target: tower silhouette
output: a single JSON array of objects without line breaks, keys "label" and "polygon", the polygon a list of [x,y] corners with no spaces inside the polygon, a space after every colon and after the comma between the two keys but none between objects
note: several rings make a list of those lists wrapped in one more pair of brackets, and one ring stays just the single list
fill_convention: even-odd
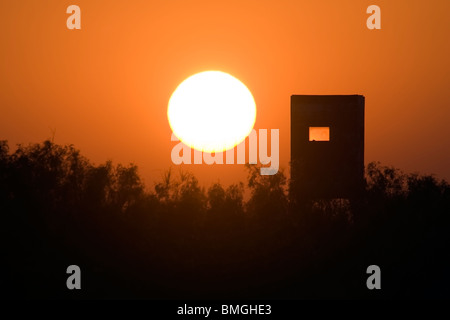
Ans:
[{"label": "tower silhouette", "polygon": [[360,95],[291,95],[291,195],[297,199],[317,199],[350,198],[357,197],[364,189],[364,109],[365,97]]}]

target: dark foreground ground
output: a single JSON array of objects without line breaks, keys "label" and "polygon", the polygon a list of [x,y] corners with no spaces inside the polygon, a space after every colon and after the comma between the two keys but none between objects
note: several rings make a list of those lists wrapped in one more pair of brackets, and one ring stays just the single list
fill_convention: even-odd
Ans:
[{"label": "dark foreground ground", "polygon": [[[205,190],[190,173],[175,174],[169,171],[150,193],[141,185],[136,166],[93,165],[71,146],[59,146],[47,141],[9,152],[6,142],[0,143],[0,172],[1,266],[0,289],[4,298],[113,298],[196,299],[266,298],[281,299],[316,298],[449,298],[450,188],[447,183],[428,176],[405,174],[396,169],[372,163],[366,168],[366,188],[361,198],[351,201],[340,199],[329,201],[292,201],[288,195],[288,182],[282,173],[272,176],[260,176],[256,167],[249,167],[249,178],[246,185],[238,184],[225,188],[216,184]],[[380,265],[382,290],[372,291],[366,287],[368,265]],[[81,269],[81,290],[67,290],[68,265],[78,265]],[[244,188],[249,188],[252,197],[247,201],[243,200]]]}]

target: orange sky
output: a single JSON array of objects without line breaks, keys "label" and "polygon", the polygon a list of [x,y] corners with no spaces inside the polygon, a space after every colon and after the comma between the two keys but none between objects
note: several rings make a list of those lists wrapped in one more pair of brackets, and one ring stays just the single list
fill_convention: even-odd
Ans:
[{"label": "orange sky", "polygon": [[[450,179],[450,92],[449,88],[450,78],[450,1],[382,1],[378,0],[302,1],[229,0],[225,1],[143,1],[58,0],[28,1],[1,1],[0,6],[1,49],[0,54],[0,138],[9,140],[10,144],[40,142],[52,136],[51,129],[56,129],[55,142],[62,144],[72,143],[86,156],[97,163],[110,159],[122,163],[136,162],[149,185],[171,166],[170,153],[174,143],[170,141],[170,129],[166,115],[168,99],[179,83],[192,74],[207,70],[219,70],[232,74],[246,84],[253,94],[257,105],[257,116],[255,128],[280,129],[280,164],[286,168],[289,160],[289,106],[291,94],[363,94],[366,98],[366,162],[376,160],[410,171],[435,174]],[[245,178],[242,165],[191,166],[189,168],[206,184],[219,180],[227,184]],[[381,7],[382,30],[367,30],[365,9],[373,3]],[[81,30],[67,30],[65,9],[73,3],[81,7]]]}]

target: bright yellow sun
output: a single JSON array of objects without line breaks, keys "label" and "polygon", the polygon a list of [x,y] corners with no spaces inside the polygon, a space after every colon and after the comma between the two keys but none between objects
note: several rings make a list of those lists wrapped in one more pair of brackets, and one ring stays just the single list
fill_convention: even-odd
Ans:
[{"label": "bright yellow sun", "polygon": [[221,152],[232,148],[244,140],[252,130],[256,119],[256,106],[253,96],[247,87],[236,78],[226,73],[218,71],[206,71],[191,76],[183,81],[176,89],[170,97],[167,114],[172,131],[179,140],[192,148],[206,152]]}]

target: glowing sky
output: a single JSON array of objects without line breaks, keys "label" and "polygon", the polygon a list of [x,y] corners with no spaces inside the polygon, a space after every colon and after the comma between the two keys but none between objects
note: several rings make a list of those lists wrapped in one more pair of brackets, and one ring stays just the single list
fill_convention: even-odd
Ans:
[{"label": "glowing sky", "polygon": [[[136,162],[147,182],[158,179],[163,171],[171,166],[170,153],[173,146],[167,115],[167,105],[171,94],[180,83],[190,75],[207,70],[222,70],[238,78],[251,90],[257,106],[256,129],[280,129],[280,164],[286,168],[289,161],[289,103],[291,94],[363,94],[366,98],[366,162],[376,160],[409,171],[432,173],[450,180],[450,89],[450,58],[449,23],[450,1],[360,1],[300,1],[231,0],[223,1],[98,1],[75,1],[81,8],[81,30],[67,30],[65,9],[74,1],[1,1],[0,6],[1,48],[0,55],[0,139],[10,140],[10,144],[40,142],[52,135],[55,128],[55,143],[73,143],[84,155],[98,163],[110,159],[120,163]],[[241,166],[221,166],[209,167],[202,165],[190,168],[203,181],[233,182],[245,178]],[[381,7],[382,30],[367,30],[365,9],[372,3]]]}]

